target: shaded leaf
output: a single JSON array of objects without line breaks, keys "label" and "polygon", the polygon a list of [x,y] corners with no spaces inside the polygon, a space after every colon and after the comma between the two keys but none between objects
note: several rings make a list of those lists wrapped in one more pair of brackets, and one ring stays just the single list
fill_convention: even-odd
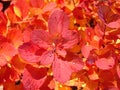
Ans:
[{"label": "shaded leaf", "polygon": [[2,83],[4,82],[7,81],[5,82],[9,81],[14,80],[12,81],[19,79],[18,74],[13,67],[8,67],[7,65],[2,67],[1,66],[0,73],[0,84],[4,84]]},{"label": "shaded leaf", "polygon": [[4,90],[24,90],[23,85],[21,82],[19,85],[15,85],[15,82],[11,81],[7,82],[5,82],[4,85]]},{"label": "shaded leaf", "polygon": [[98,7],[98,14],[101,20],[105,21],[103,22],[108,22],[108,19],[114,14],[109,6],[105,5],[102,5]]},{"label": "shaded leaf", "polygon": [[47,29],[46,24],[43,20],[40,19],[39,20],[36,16],[32,22],[31,21],[31,26],[36,29],[41,29],[46,30]]},{"label": "shaded leaf", "polygon": [[6,28],[7,24],[7,18],[4,13],[0,11],[0,28],[1,26],[0,30],[0,34],[5,35],[7,31],[6,29],[8,28]]},{"label": "shaded leaf", "polygon": [[40,90],[52,90],[54,89],[50,89],[48,85],[49,85],[49,84],[53,78],[50,76],[48,76],[45,81],[45,82],[40,88]]},{"label": "shaded leaf", "polygon": [[114,75],[111,71],[107,70],[103,70],[105,71],[101,71],[99,74],[99,78],[103,81],[113,81],[114,79]]},{"label": "shaded leaf", "polygon": [[18,55],[16,55],[12,58],[11,62],[12,66],[20,73],[24,70],[26,64],[25,63]]},{"label": "shaded leaf", "polygon": [[45,68],[37,68],[30,65],[27,65],[24,71],[22,80],[24,88],[27,90],[36,90],[40,88],[42,86],[46,79],[47,69]]},{"label": "shaded leaf", "polygon": [[3,7],[3,5],[4,4],[0,3],[0,11],[2,11]]},{"label": "shaded leaf", "polygon": [[73,12],[73,16],[77,19],[83,19],[83,11],[81,7],[78,7],[74,8]]},{"label": "shaded leaf", "polygon": [[117,68],[117,72],[119,79],[120,77],[120,66],[118,64]]}]

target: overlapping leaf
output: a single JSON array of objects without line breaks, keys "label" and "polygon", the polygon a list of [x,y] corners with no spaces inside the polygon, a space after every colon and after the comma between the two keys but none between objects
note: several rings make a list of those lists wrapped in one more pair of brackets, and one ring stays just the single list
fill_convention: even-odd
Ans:
[{"label": "overlapping leaf", "polygon": [[31,5],[34,7],[39,8],[43,7],[44,3],[44,0],[30,0]]},{"label": "overlapping leaf", "polygon": [[72,72],[71,69],[71,68],[67,61],[64,61],[56,57],[55,58],[55,62],[54,60],[52,68],[53,70],[53,75],[56,80],[62,83],[63,83],[69,80]]},{"label": "overlapping leaf", "polygon": [[37,68],[30,65],[27,65],[24,71],[23,76],[23,80],[22,78],[23,82],[22,80],[25,89],[28,90],[36,90],[40,88],[45,81],[46,80],[47,68]]},{"label": "overlapping leaf", "polygon": [[[38,55],[36,55],[37,50],[40,50],[40,48],[36,45],[32,43],[29,42],[28,43],[24,43],[23,45],[20,46],[18,50],[19,50],[19,52],[22,58],[27,61],[29,62],[39,62],[40,61],[40,53]],[[40,52],[42,53],[42,52],[44,52],[44,49],[41,49],[41,51]],[[39,51],[38,52],[39,52]]]},{"label": "overlapping leaf", "polygon": [[114,67],[115,63],[115,61],[113,57],[109,57],[111,58],[101,58],[97,60],[96,60],[95,64],[96,62],[97,67],[99,67],[99,68],[104,70],[108,70]]},{"label": "overlapping leaf", "polygon": [[[4,6],[0,3],[0,85],[2,85],[5,90],[13,89],[14,90],[49,90],[53,89],[58,90],[76,89],[95,90],[120,90],[120,74],[119,61],[120,54],[119,49],[120,39],[120,31],[119,33],[120,25],[120,15],[119,8],[120,4],[119,0],[66,0],[68,1],[62,0],[12,0],[10,6],[3,12],[1,11]],[[6,2],[10,0],[3,0],[1,2]],[[67,82],[72,82],[69,84],[65,82]]]},{"label": "overlapping leaf", "polygon": [[60,36],[58,35],[65,31],[68,30],[69,24],[69,20],[67,15],[61,10],[56,10],[50,15],[49,19],[48,24],[49,31],[51,35],[56,36]]},{"label": "overlapping leaf", "polygon": [[[29,6],[26,0],[17,0],[15,3],[15,4],[14,8],[15,6],[14,11],[17,16],[18,16],[21,18],[23,18],[27,16],[29,11]],[[19,16],[18,13],[18,12],[19,10]],[[18,11],[17,11],[17,10],[18,10]]]},{"label": "overlapping leaf", "polygon": [[0,67],[3,66],[5,66],[7,63],[7,61],[5,57],[3,56],[5,55],[0,55]]}]

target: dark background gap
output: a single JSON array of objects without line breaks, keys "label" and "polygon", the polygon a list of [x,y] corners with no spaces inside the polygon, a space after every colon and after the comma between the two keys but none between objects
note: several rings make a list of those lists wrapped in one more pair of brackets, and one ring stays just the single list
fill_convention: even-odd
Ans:
[{"label": "dark background gap", "polygon": [[0,0],[0,3],[4,4],[3,5],[2,13],[3,12],[9,7],[11,1],[4,1]]}]

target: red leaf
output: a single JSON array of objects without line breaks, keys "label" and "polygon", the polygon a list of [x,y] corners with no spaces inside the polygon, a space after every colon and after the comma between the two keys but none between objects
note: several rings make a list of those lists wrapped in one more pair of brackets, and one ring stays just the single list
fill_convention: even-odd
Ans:
[{"label": "red leaf", "polygon": [[[16,85],[14,81],[8,81],[3,84],[4,86],[4,90],[24,90],[23,85],[21,82],[19,82],[21,83]],[[0,89],[1,89],[1,88],[0,87]]]},{"label": "red leaf", "polygon": [[54,11],[50,16],[48,22],[48,26],[50,34],[54,36],[58,36],[60,34],[64,31],[68,30],[69,24],[69,20],[67,14],[65,14],[62,10],[58,10],[58,9]]},{"label": "red leaf", "polygon": [[113,82],[105,81],[107,82],[102,82],[101,84],[102,90],[107,90],[105,89],[112,90],[118,90],[116,89],[112,89],[114,86]]},{"label": "red leaf", "polygon": [[120,66],[118,64],[117,68],[117,72],[119,79],[120,77]]},{"label": "red leaf", "polygon": [[109,22],[111,23],[107,24],[108,27],[113,28],[120,28],[120,19],[117,20],[113,22]]},{"label": "red leaf", "polygon": [[60,4],[64,4],[64,0],[57,0],[57,3]]},{"label": "red leaf", "polygon": [[2,11],[3,7],[3,5],[4,4],[0,3],[0,11]]},{"label": "red leaf", "polygon": [[3,56],[4,54],[4,57],[8,60],[10,60],[16,53],[17,55],[17,51],[14,47],[9,41],[8,39],[0,35],[0,52]]},{"label": "red leaf", "polygon": [[[37,80],[43,78],[47,75],[47,68],[40,68],[34,67],[31,65],[26,65],[26,68],[29,73],[33,78]],[[25,74],[25,73],[24,72],[24,74]],[[42,74],[41,75],[41,73],[42,73]]]},{"label": "red leaf", "polygon": [[101,25],[97,24],[94,29],[95,33],[98,37],[102,37],[104,34],[104,30],[105,26],[103,25]]},{"label": "red leaf", "polygon": [[81,51],[84,57],[87,58],[88,58],[89,55],[91,50],[93,49],[93,47],[89,45],[84,45],[81,49]]},{"label": "red leaf", "polygon": [[86,31],[86,39],[89,41],[91,41],[93,38],[95,34],[93,29],[91,28],[87,28]]},{"label": "red leaf", "polygon": [[120,78],[118,76],[117,79],[117,86],[120,90]]},{"label": "red leaf", "polygon": [[74,59],[70,62],[70,66],[73,72],[78,72],[76,71],[82,70],[82,69],[84,65],[84,64],[81,58],[76,58]]},{"label": "red leaf", "polygon": [[46,79],[47,72],[47,68],[37,68],[30,65],[27,65],[24,71],[22,80],[23,84],[23,86],[24,86],[26,90],[36,90],[40,88],[42,86]]},{"label": "red leaf", "polygon": [[23,36],[21,30],[17,29],[13,29],[9,31],[7,35],[7,37],[10,41],[11,39],[11,41],[17,49],[23,42]]},{"label": "red leaf", "polygon": [[18,75],[18,74],[13,67],[8,67],[7,65],[3,67],[1,67],[0,72],[0,84],[6,81],[15,80],[19,78]]},{"label": "red leaf", "polygon": [[98,7],[98,14],[100,18],[101,19],[105,22],[108,22],[108,20],[113,14],[113,13],[110,7],[106,5],[102,5]]},{"label": "red leaf", "polygon": [[26,63],[17,55],[16,55],[12,58],[11,63],[11,65],[16,69],[18,73],[20,73],[24,70]]},{"label": "red leaf", "polygon": [[35,28],[36,29],[41,29],[46,30],[47,29],[46,24],[43,20],[39,19],[37,18],[39,17],[35,17],[33,21],[31,22],[31,26]]},{"label": "red leaf", "polygon": [[7,23],[7,19],[4,13],[0,11],[0,20],[1,18],[0,25],[0,34],[5,35],[7,31],[6,28]]},{"label": "red leaf", "polygon": [[66,48],[71,48],[76,44],[79,42],[79,37],[77,33],[77,32],[71,30],[67,30],[62,33],[63,41],[63,47]]},{"label": "red leaf", "polygon": [[23,42],[25,43],[30,41],[31,31],[31,30],[32,29],[28,28],[24,30],[23,35]]},{"label": "red leaf", "polygon": [[114,86],[109,89],[110,90],[118,90],[120,89]]},{"label": "red leaf", "polygon": [[29,11],[29,6],[27,1],[25,0],[17,0],[15,4],[15,6],[19,8],[21,12],[22,16],[22,18],[26,17],[28,15]]},{"label": "red leaf", "polygon": [[73,16],[77,19],[83,19],[83,11],[81,7],[78,7],[74,8],[73,12]]},{"label": "red leaf", "polygon": [[51,51],[47,51],[45,52],[41,55],[40,60],[41,64],[46,65],[51,64],[53,62],[54,58],[54,53]]},{"label": "red leaf", "polygon": [[49,88],[49,84],[53,78],[50,76],[48,76],[45,81],[45,82],[40,88],[40,90],[54,90]]},{"label": "red leaf", "polygon": [[30,0],[31,5],[34,7],[38,8],[42,8],[44,4],[44,0]]},{"label": "red leaf", "polygon": [[95,61],[96,61],[98,56],[93,52],[91,52],[88,57],[86,61],[86,65],[89,67],[90,66],[94,66],[95,65]]},{"label": "red leaf", "polygon": [[16,54],[17,54],[17,51],[11,43],[7,42],[2,42],[4,43],[0,43],[0,49],[1,47],[0,52],[0,54],[1,52],[3,56],[4,54],[4,56],[7,60],[11,60],[12,57]]},{"label": "red leaf", "polygon": [[31,41],[36,44],[40,46],[41,47],[46,47],[44,48],[48,47],[48,45],[50,42],[49,43],[50,39],[49,33],[44,30],[34,30],[31,34]]},{"label": "red leaf", "polygon": [[66,50],[62,49],[58,47],[56,50],[57,54],[65,58],[67,54]]},{"label": "red leaf", "polygon": [[[29,43],[25,43],[18,48],[20,49],[18,49],[20,54],[23,59],[29,62],[39,62],[40,61],[39,57],[40,59],[40,55],[36,55],[38,54],[36,53],[40,48],[36,45],[32,43],[28,42]],[[43,52],[42,49],[41,51]]]},{"label": "red leaf", "polygon": [[109,57],[111,58],[102,58],[95,61],[97,67],[101,69],[106,70],[113,68],[114,64],[115,66],[115,61],[113,57]]},{"label": "red leaf", "polygon": [[18,18],[15,14],[13,10],[13,5],[9,6],[5,11],[5,13],[6,13],[8,18],[10,22],[11,24],[12,22],[12,24],[17,22],[18,20]]},{"label": "red leaf", "polygon": [[43,9],[44,14],[45,12],[49,12],[50,10],[50,12],[54,10],[56,8],[57,4],[54,2],[49,2],[49,4],[48,2],[44,8]]},{"label": "red leaf", "polygon": [[7,62],[6,58],[2,55],[0,55],[0,67],[3,66],[4,66],[8,63]]},{"label": "red leaf", "polygon": [[64,61],[56,57],[55,58],[55,59],[52,66],[53,74],[54,78],[58,81],[62,83],[64,83],[70,79],[71,73],[72,73],[71,68],[68,62],[66,61]]},{"label": "red leaf", "polygon": [[113,81],[115,77],[113,73],[109,70],[102,70],[104,71],[100,71],[99,76],[99,78],[103,81],[111,81],[112,82]]},{"label": "red leaf", "polygon": [[109,6],[105,5],[102,5],[98,7],[98,14],[101,20],[102,20],[106,23],[109,24],[107,23],[113,22],[119,19],[120,19],[120,15],[119,14],[115,14]]}]

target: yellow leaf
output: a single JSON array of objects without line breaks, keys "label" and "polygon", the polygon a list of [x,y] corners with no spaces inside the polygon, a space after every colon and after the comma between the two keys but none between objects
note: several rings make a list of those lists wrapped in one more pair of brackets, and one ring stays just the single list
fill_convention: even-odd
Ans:
[{"label": "yellow leaf", "polygon": [[22,14],[20,10],[17,6],[14,6],[13,8],[16,15],[21,18],[22,16]]}]

